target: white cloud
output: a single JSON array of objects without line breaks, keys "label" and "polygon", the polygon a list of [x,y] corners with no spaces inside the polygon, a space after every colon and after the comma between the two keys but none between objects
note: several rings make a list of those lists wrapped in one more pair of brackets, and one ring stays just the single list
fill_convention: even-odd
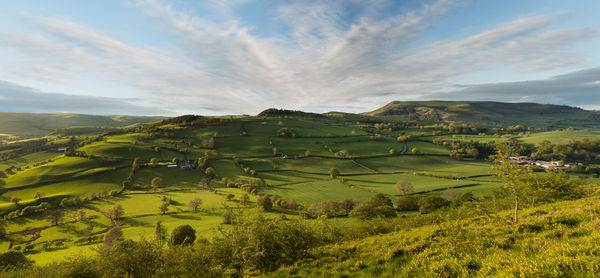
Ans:
[{"label": "white cloud", "polygon": [[0,80],[0,111],[5,112],[23,112],[46,113],[63,113],[67,112],[72,113],[109,115],[171,115],[173,112],[166,111],[161,108],[149,107],[137,105],[138,100],[134,99],[123,99],[100,97],[81,96],[42,92],[31,88]]},{"label": "white cloud", "polygon": [[12,60],[3,70],[12,75],[50,82],[67,82],[85,75],[98,75],[138,88],[148,96],[139,103],[182,113],[214,114],[231,113],[256,113],[268,107],[305,108],[323,111],[348,107],[353,111],[371,110],[385,100],[392,98],[401,99],[446,90],[453,86],[448,82],[455,76],[484,67],[496,65],[509,65],[520,71],[534,71],[580,67],[586,64],[582,57],[568,51],[574,43],[594,35],[598,28],[549,29],[550,24],[563,15],[542,15],[519,18],[466,38],[431,42],[427,45],[414,46],[415,39],[441,16],[457,5],[452,1],[441,0],[402,15],[382,17],[381,13],[390,6],[391,1],[371,1],[366,3],[364,14],[355,22],[345,22],[343,2],[333,1],[296,2],[277,6],[278,21],[292,30],[290,34],[268,37],[255,35],[248,31],[253,26],[241,26],[232,9],[245,1],[211,1],[210,6],[223,18],[217,22],[198,17],[156,0],[145,0],[138,3],[144,12],[159,21],[177,39],[178,51],[169,51],[146,45],[132,45],[101,34],[70,20],[59,18],[35,18],[44,35],[4,33],[0,45],[20,50],[28,59]]}]

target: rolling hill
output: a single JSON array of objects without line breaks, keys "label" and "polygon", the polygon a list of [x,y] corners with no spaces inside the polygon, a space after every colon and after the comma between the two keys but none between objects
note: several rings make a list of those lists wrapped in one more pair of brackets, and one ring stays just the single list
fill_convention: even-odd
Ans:
[{"label": "rolling hill", "polygon": [[580,108],[561,105],[557,105],[530,103],[477,102],[459,101],[394,101],[371,112],[363,113],[363,115],[371,116],[393,120],[407,120],[423,122],[447,122],[484,124],[497,126],[516,125],[524,125],[532,127],[549,128],[565,128],[571,126],[586,128],[600,128],[600,112],[585,110]]},{"label": "rolling hill", "polygon": [[119,116],[111,116],[91,115],[63,113],[57,114],[14,113],[0,112],[0,138],[3,136],[15,136],[21,138],[26,138],[43,136],[49,133],[59,129],[74,127],[117,127],[126,126],[139,123],[164,119],[164,117]]}]

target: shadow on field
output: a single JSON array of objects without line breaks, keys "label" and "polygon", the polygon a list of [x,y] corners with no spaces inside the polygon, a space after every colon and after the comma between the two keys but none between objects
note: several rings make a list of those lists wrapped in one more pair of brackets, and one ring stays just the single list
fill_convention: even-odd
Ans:
[{"label": "shadow on field", "polygon": [[194,220],[201,220],[202,218],[200,215],[196,214],[184,214],[186,215],[178,214],[171,214],[170,217],[177,218],[177,219]]},{"label": "shadow on field", "polygon": [[153,227],[154,225],[154,224],[146,222],[139,221],[135,219],[129,218],[125,218],[120,220],[123,224],[131,226],[138,226]]}]

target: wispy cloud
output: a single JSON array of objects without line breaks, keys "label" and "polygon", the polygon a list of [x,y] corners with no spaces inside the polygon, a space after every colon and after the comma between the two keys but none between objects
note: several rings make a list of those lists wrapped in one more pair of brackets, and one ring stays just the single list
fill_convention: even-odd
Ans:
[{"label": "wispy cloud", "polygon": [[82,96],[43,92],[16,84],[0,80],[0,111],[5,112],[22,112],[45,113],[64,113],[66,112],[73,113],[109,115],[169,115],[173,113],[159,108],[136,105],[137,99],[122,99],[103,97],[96,97]]},{"label": "wispy cloud", "polygon": [[456,90],[444,93],[440,93],[429,95],[428,98],[441,99],[455,99],[457,98],[475,100],[498,100],[496,101],[551,103],[567,103],[578,106],[594,109],[599,109],[600,85],[600,68],[594,68],[590,69],[577,71],[567,74],[555,76],[549,79],[499,83],[471,85],[462,85]]},{"label": "wispy cloud", "polygon": [[275,8],[278,23],[289,28],[290,33],[265,37],[251,32],[252,26],[243,26],[235,16],[234,9],[247,1],[211,1],[209,6],[221,16],[219,21],[209,20],[156,0],[142,0],[137,4],[143,12],[157,20],[176,40],[177,50],[159,49],[149,45],[125,43],[64,18],[31,18],[43,31],[42,35],[3,33],[0,46],[11,47],[23,53],[27,59],[13,60],[3,70],[12,75],[50,82],[68,82],[83,75],[98,75],[138,88],[147,95],[138,104],[149,106],[160,106],[172,111],[216,114],[229,113],[255,113],[267,107],[278,107],[324,111],[332,109],[358,111],[370,110],[389,98],[403,99],[427,96],[432,92],[448,91],[453,77],[475,70],[496,65],[509,65],[521,72],[582,67],[585,63],[583,57],[569,51],[575,42],[587,39],[596,34],[597,27],[554,29],[548,27],[564,15],[558,14],[522,17],[465,38],[428,42],[424,45],[415,45],[423,31],[458,4],[453,1],[439,0],[399,15],[382,16],[394,1],[349,1],[364,6],[363,13],[353,21],[348,21],[348,12],[341,1],[306,1],[280,5]]}]

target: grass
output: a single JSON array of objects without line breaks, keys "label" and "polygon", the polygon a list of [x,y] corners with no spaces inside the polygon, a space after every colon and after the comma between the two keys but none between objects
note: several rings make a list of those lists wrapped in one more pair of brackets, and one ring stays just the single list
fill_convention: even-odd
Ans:
[{"label": "grass", "polygon": [[409,172],[420,171],[439,168],[445,168],[460,165],[462,162],[453,159],[447,156],[432,156],[410,155],[400,155],[392,157],[362,159],[356,159],[357,162],[369,168],[382,172],[404,171]]},{"label": "grass", "polygon": [[44,192],[46,197],[61,196],[79,196],[83,197],[91,195],[93,193],[97,194],[106,191],[121,190],[121,182],[128,176],[129,169],[120,169],[120,170],[104,172],[100,174],[53,183],[38,186],[19,189],[9,191],[0,197],[0,208],[13,207],[12,203],[9,202],[12,197],[17,197],[22,199],[22,203],[27,203],[33,201],[33,198],[36,192]]},{"label": "grass", "polygon": [[349,174],[371,173],[372,172],[362,167],[351,160],[347,159],[324,159],[316,157],[307,157],[309,158],[295,159],[270,158],[256,159],[244,159],[243,163],[260,173],[261,171],[284,170],[298,171],[326,175],[330,168],[336,168],[340,171],[342,175]]},{"label": "grass", "polygon": [[[57,152],[39,152],[0,162],[0,170],[13,166],[24,169],[0,180],[1,186],[9,190],[0,195],[0,211],[5,212],[15,209],[15,205],[9,201],[13,197],[22,198],[21,207],[33,201],[35,192],[44,192],[53,204],[65,196],[88,196],[105,191],[120,190],[122,181],[129,175],[131,162],[137,157],[145,161],[155,157],[164,162],[156,167],[140,167],[134,177],[135,189],[126,190],[122,195],[87,202],[82,209],[87,215],[98,217],[84,222],[64,223],[75,220],[75,209],[66,209],[67,216],[62,224],[53,227],[47,220],[47,212],[11,220],[7,228],[9,240],[18,245],[24,245],[33,235],[20,233],[29,229],[40,229],[40,238],[34,240],[35,250],[27,255],[43,265],[61,257],[88,253],[93,246],[76,246],[71,242],[65,243],[65,247],[57,250],[46,251],[38,244],[45,241],[63,239],[73,240],[106,229],[111,223],[102,213],[117,205],[123,206],[125,213],[121,223],[126,238],[152,238],[156,221],[160,220],[170,230],[181,224],[189,224],[196,229],[199,237],[212,237],[221,223],[221,216],[226,209],[239,207],[242,196],[248,193],[236,188],[226,188],[219,180],[224,177],[231,180],[252,178],[233,163],[233,157],[238,157],[243,166],[257,171],[256,177],[264,180],[269,186],[256,187],[260,194],[274,195],[286,200],[293,199],[306,206],[328,200],[358,199],[364,200],[379,192],[396,197],[395,182],[402,180],[411,182],[417,194],[440,195],[448,188],[456,188],[460,192],[471,192],[477,196],[485,196],[493,189],[502,186],[497,179],[489,176],[490,164],[482,161],[459,161],[449,158],[447,148],[422,141],[407,142],[407,154],[390,156],[388,151],[393,147],[399,154],[403,145],[395,140],[396,133],[403,132],[418,136],[420,133],[431,134],[431,130],[414,128],[385,133],[387,137],[380,141],[370,140],[369,135],[358,127],[372,127],[372,123],[355,123],[373,118],[361,115],[349,116],[335,113],[325,120],[305,117],[221,117],[227,122],[220,126],[184,128],[175,124],[157,126],[152,136],[144,132],[127,133],[107,136],[105,141],[96,142],[77,149],[97,158],[65,157]],[[200,189],[209,178],[201,171],[166,167],[165,162],[174,158],[196,160],[207,150],[201,142],[216,134],[214,148],[220,158],[209,160],[209,166],[214,168],[218,178],[209,184],[217,188],[213,192]],[[527,137],[519,137],[523,142],[532,143],[545,139],[561,143],[563,137],[582,139],[600,135],[598,132],[564,131],[535,133]],[[99,127],[77,127],[64,129],[60,132],[76,135],[80,138],[103,129]],[[173,199],[168,215],[157,215],[162,195]],[[282,127],[294,128],[298,137],[276,137],[276,131]],[[204,201],[198,213],[190,212],[187,203],[198,196]],[[265,213],[274,216],[284,214],[289,218],[298,218],[298,211],[285,211],[277,206],[276,211]],[[484,142],[503,139],[492,136],[465,135],[465,139]],[[163,187],[154,194],[149,187],[154,176],[163,178]],[[336,159],[334,153],[340,150],[348,150],[351,159]],[[341,174],[338,180],[332,180],[328,174],[329,168],[338,168]],[[303,155],[308,149],[310,157],[284,160],[281,155]],[[250,207],[238,208],[243,211],[254,210],[256,195],[249,194],[251,201]],[[189,147],[191,152],[184,154],[168,149]],[[68,139],[53,138],[55,144],[68,143]],[[35,162],[54,160],[42,166],[32,167]],[[226,194],[235,194],[232,202],[225,199]],[[410,150],[416,147],[419,152],[413,155]],[[0,242],[0,250],[7,244]],[[432,136],[420,138],[429,141]],[[278,155],[272,155],[275,146]],[[461,180],[448,179],[449,175]],[[12,134],[1,129],[2,134]],[[153,146],[160,146],[157,153]],[[105,158],[118,159],[112,162]]]},{"label": "grass", "polygon": [[362,190],[358,188],[343,184],[337,181],[327,180],[323,180],[321,181],[314,181],[267,187],[259,187],[259,192],[270,195],[275,195],[285,200],[293,199],[302,204],[307,205],[315,203],[319,203],[328,200],[332,200],[337,201],[347,199],[351,199],[364,200],[372,196],[374,193],[368,191]]},{"label": "grass", "polygon": [[92,159],[77,157],[65,157],[63,156],[56,159],[51,162],[41,166],[29,168],[8,176],[5,180],[5,188],[11,188],[35,185],[36,184],[44,184],[67,180],[91,174],[100,171],[106,171],[119,166],[119,164],[103,161],[99,159]]},{"label": "grass", "polygon": [[59,152],[45,151],[40,151],[42,152],[37,152],[28,154],[12,159],[8,160],[0,161],[0,171],[3,171],[9,167],[13,166],[17,168],[22,167],[29,165],[30,166],[35,163],[48,160],[57,157],[63,154]]},{"label": "grass", "polygon": [[437,190],[474,184],[474,181],[457,180],[445,179],[409,174],[396,174],[392,175],[374,175],[354,176],[346,178],[345,179],[348,183],[371,191],[391,195],[399,195],[394,186],[399,181],[407,181],[414,185],[414,192],[417,193],[427,192],[433,190]]},{"label": "grass", "polygon": [[598,140],[600,137],[600,131],[579,130],[569,131],[565,130],[563,131],[554,131],[533,133],[528,136],[522,136],[518,137],[518,141],[529,144],[535,144],[545,140],[549,141],[554,144],[566,144],[572,142],[586,139],[591,140]]}]

